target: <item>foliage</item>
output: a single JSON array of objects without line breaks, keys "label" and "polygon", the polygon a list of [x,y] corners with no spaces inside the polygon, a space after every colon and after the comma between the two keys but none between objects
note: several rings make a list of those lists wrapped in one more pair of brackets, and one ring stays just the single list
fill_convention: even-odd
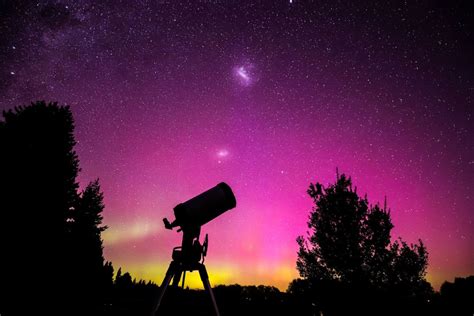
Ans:
[{"label": "foliage", "polygon": [[[356,297],[358,291],[389,291],[405,297],[421,296],[431,293],[431,288],[425,279],[428,257],[428,252],[421,240],[416,244],[409,245],[401,239],[392,243],[390,233],[393,227],[390,216],[390,212],[385,205],[382,209],[379,205],[370,206],[367,197],[361,198],[353,188],[351,179],[342,174],[335,183],[325,188],[319,183],[311,184],[307,192],[314,202],[314,207],[310,215],[308,223],[309,231],[307,237],[300,236],[296,239],[299,246],[297,262],[297,268],[302,278],[308,280],[310,289],[317,292],[323,288],[337,288],[337,293],[342,293],[347,289],[347,294]],[[292,291],[298,290],[297,283],[292,286]]]}]

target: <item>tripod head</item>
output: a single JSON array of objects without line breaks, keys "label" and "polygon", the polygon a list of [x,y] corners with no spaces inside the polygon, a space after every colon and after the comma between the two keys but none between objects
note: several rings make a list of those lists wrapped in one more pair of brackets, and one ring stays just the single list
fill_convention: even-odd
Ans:
[{"label": "tripod head", "polygon": [[226,183],[222,182],[214,187],[196,196],[185,202],[178,204],[174,209],[175,220],[171,224],[167,218],[163,219],[164,225],[166,229],[172,229],[179,226],[178,232],[183,231],[182,246],[173,248],[173,260],[186,263],[196,263],[203,259],[207,253],[208,238],[207,235],[202,246],[199,240],[201,226],[212,220],[236,206],[236,199],[230,187]]}]

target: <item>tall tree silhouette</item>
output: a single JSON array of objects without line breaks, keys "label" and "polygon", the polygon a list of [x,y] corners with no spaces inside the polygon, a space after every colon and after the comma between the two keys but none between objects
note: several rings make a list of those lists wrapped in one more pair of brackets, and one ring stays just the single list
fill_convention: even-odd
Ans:
[{"label": "tall tree silhouette", "polygon": [[[78,185],[76,179],[79,169],[79,162],[74,147],[76,143],[73,135],[74,127],[73,118],[69,107],[61,107],[54,103],[38,102],[29,106],[21,106],[3,113],[4,121],[0,123],[0,146],[2,154],[0,156],[0,238],[2,258],[1,263],[2,279],[0,290],[6,298],[3,308],[18,313],[19,307],[23,309],[33,305],[36,310],[47,310],[52,311],[57,308],[64,295],[67,280],[64,276],[67,269],[67,265],[65,253],[67,249],[66,241],[68,212],[76,206]],[[23,288],[27,283],[28,291]]]},{"label": "tall tree silhouette", "polygon": [[76,207],[71,211],[69,223],[70,229],[70,257],[71,266],[74,271],[72,275],[74,287],[72,292],[75,294],[75,299],[84,307],[93,306],[104,300],[103,297],[107,288],[107,273],[110,278],[110,264],[104,265],[103,250],[101,234],[107,227],[102,225],[102,212],[104,208],[103,198],[103,194],[100,189],[99,180],[97,179],[89,184],[79,196]]},{"label": "tall tree silhouette", "polygon": [[357,297],[353,290],[359,292],[364,289],[389,291],[403,296],[414,296],[430,291],[431,287],[425,280],[428,257],[427,251],[421,240],[416,245],[408,245],[402,241],[391,242],[390,232],[393,227],[390,217],[390,212],[385,205],[382,209],[379,205],[369,206],[367,197],[361,198],[353,188],[351,179],[342,175],[337,177],[336,183],[325,188],[320,183],[311,184],[307,192],[312,199],[315,205],[310,215],[308,226],[310,230],[307,237],[299,236],[297,240],[299,247],[297,262],[297,268],[301,277],[308,281],[308,285],[321,290],[321,286],[337,290],[338,294],[346,292],[350,296]]},{"label": "tall tree silhouette", "polygon": [[0,285],[1,300],[0,313],[10,315],[33,313],[55,315],[71,315],[91,307],[101,301],[106,289],[112,286],[113,266],[103,262],[101,233],[105,228],[102,224],[103,197],[98,180],[90,183],[80,195],[76,178],[79,171],[79,161],[75,150],[73,115],[68,106],[59,106],[55,103],[36,102],[28,106],[19,107],[3,113],[4,120],[0,122],[0,223],[0,249],[2,256],[0,263],[2,278]]}]

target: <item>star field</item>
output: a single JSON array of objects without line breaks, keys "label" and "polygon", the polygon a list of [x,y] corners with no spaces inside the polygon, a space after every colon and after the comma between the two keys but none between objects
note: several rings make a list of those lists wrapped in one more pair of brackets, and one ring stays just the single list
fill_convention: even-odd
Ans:
[{"label": "star field", "polygon": [[296,1],[107,1],[101,2],[56,0],[35,2],[5,1],[0,3],[0,110],[38,100],[50,100],[71,105],[76,121],[77,150],[81,165],[80,186],[99,176],[105,195],[104,223],[110,228],[103,234],[106,258],[138,278],[160,281],[170,259],[172,247],[180,243],[180,234],[163,230],[161,218],[172,216],[173,206],[225,180],[236,193],[238,207],[203,227],[203,233],[209,233],[210,247],[207,263],[212,283],[271,284],[283,289],[296,277],[296,236],[304,234],[312,200],[305,193],[310,182],[333,183],[336,169],[351,175],[360,193],[367,193],[371,203],[382,202],[386,195],[395,227],[392,238],[400,237],[412,243],[421,238],[430,252],[428,279],[435,287],[456,276],[474,275],[473,202],[474,153],[473,94],[473,10],[464,2],[435,7],[431,1],[388,3],[330,1],[324,2]]}]

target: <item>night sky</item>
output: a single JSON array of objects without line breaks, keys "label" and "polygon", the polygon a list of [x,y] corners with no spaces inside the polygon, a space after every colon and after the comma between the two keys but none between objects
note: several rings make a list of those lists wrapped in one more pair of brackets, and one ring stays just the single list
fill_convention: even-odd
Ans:
[{"label": "night sky", "polygon": [[[306,190],[310,182],[334,183],[337,169],[351,176],[361,195],[367,193],[371,204],[387,200],[395,227],[391,236],[415,243],[421,237],[430,252],[428,279],[437,289],[442,281],[474,274],[474,234],[473,219],[474,137],[473,111],[474,63],[473,10],[461,2],[443,5],[434,1],[379,2],[351,1],[245,1],[229,0],[163,1],[58,1],[30,2],[0,1],[0,111],[37,100],[55,101],[71,106],[76,122],[77,151],[82,169],[79,180],[82,187],[99,176],[105,197],[104,223],[110,227],[104,234],[105,258],[135,277],[160,282],[170,260],[172,247],[180,244],[181,234],[163,229],[162,217],[173,218],[172,207],[225,180],[237,196],[237,207],[202,228],[209,235],[210,247],[206,262],[213,284],[267,284],[284,289],[296,276],[296,236],[306,233],[306,222],[312,205]],[[188,285],[197,286],[196,277]]]}]

